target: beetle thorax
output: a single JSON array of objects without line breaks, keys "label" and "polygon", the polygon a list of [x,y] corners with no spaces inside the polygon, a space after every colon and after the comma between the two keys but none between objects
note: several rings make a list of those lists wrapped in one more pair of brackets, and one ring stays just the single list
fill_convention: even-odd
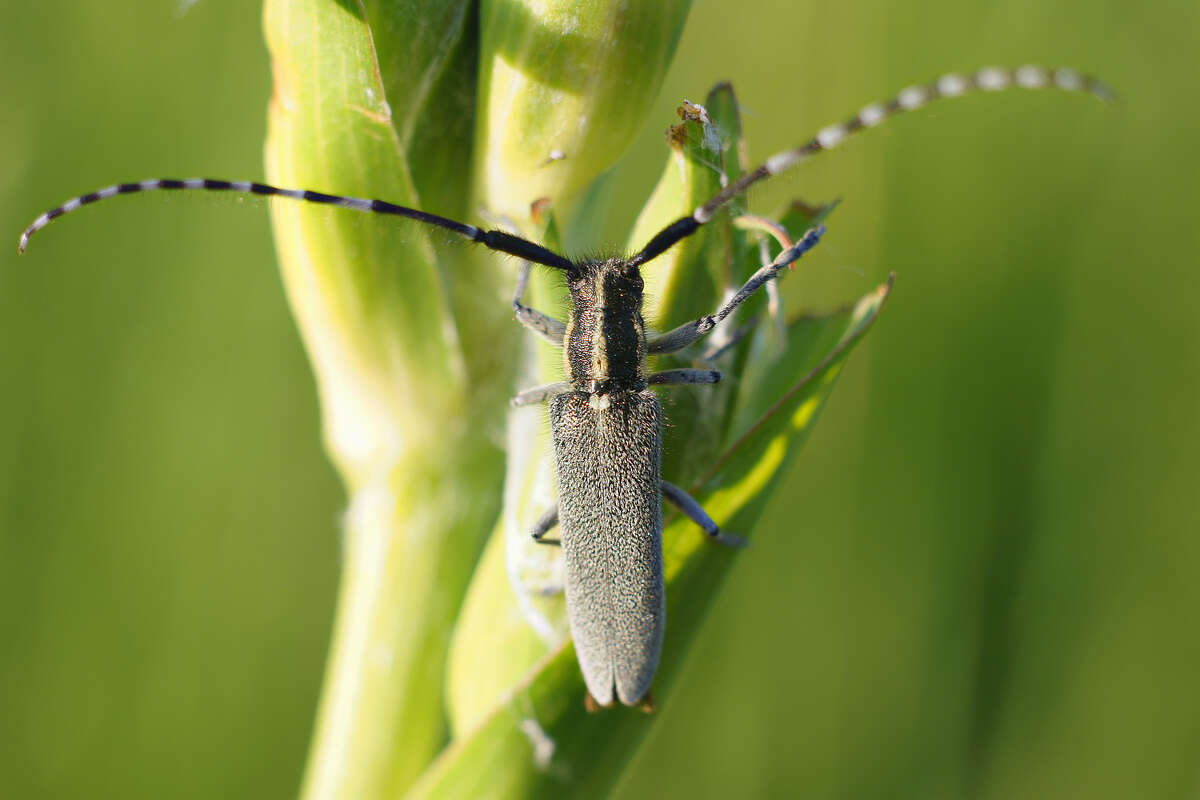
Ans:
[{"label": "beetle thorax", "polygon": [[644,323],[641,315],[643,281],[637,268],[620,259],[584,262],[567,276],[572,302],[565,335],[564,360],[568,378],[579,390],[602,395],[625,391],[638,391],[646,387],[645,369],[646,341]]}]

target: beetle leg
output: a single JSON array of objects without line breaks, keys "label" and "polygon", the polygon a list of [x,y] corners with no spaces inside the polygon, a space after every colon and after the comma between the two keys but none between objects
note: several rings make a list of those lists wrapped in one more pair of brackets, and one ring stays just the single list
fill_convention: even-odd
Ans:
[{"label": "beetle leg", "polygon": [[777,276],[782,269],[795,261],[816,245],[825,231],[824,225],[810,229],[793,247],[784,250],[771,262],[755,272],[736,293],[713,314],[685,324],[647,341],[647,353],[654,354],[675,352],[683,349],[708,333],[766,283]]},{"label": "beetle leg", "polygon": [[558,525],[558,506],[555,505],[542,514],[534,523],[531,533],[533,540],[537,543],[541,544],[561,546],[561,540],[552,540],[543,538],[548,532]]},{"label": "beetle leg", "polygon": [[562,347],[565,334],[565,324],[561,321],[514,301],[513,307],[516,318],[522,325],[549,343],[557,347]]},{"label": "beetle leg", "polygon": [[701,527],[710,540],[727,546],[736,548],[745,547],[748,543],[739,536],[721,532],[719,526],[712,520],[695,499],[682,489],[666,481],[662,481],[662,495],[694,522]]},{"label": "beetle leg", "polygon": [[647,382],[651,385],[674,385],[715,384],[721,380],[722,373],[716,370],[687,368],[660,371],[647,376]]},{"label": "beetle leg", "polygon": [[532,265],[529,261],[522,261],[519,271],[517,283],[512,302],[513,309],[517,320],[524,326],[551,344],[557,347],[562,347],[565,334],[565,323],[522,304],[521,301],[526,289]]},{"label": "beetle leg", "polygon": [[575,388],[573,384],[568,382],[558,382],[535,387],[521,391],[511,399],[511,405],[516,406],[534,405],[545,401],[555,396],[573,391]]}]

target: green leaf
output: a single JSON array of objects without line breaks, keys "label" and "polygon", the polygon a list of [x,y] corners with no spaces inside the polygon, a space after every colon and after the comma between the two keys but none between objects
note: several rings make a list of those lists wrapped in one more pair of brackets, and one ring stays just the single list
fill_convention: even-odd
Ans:
[{"label": "green leaf", "polygon": [[[454,741],[411,792],[412,798],[601,797],[610,791],[654,722],[635,711],[621,707],[591,716],[583,710],[583,682],[570,644],[551,655],[526,681],[513,687],[505,704],[480,723],[474,731]],[[876,318],[890,290],[891,280],[848,309],[804,324],[808,335],[836,334],[837,345],[823,357],[800,359],[791,367],[806,370],[803,378],[795,383],[730,446],[693,492],[723,529],[751,532],[783,467],[804,442],[848,355]],[[654,691],[659,703],[669,702],[674,681],[682,669],[687,649],[720,582],[736,559],[753,558],[753,550],[739,554],[707,543],[689,520],[677,518],[665,525],[664,535],[670,624]]]},{"label": "green leaf", "polygon": [[[735,97],[729,84],[720,84],[707,95],[704,107],[686,101],[677,109],[682,121],[668,130],[667,139],[671,149],[664,172],[635,225],[627,247],[633,253],[667,224],[687,215],[721,189],[726,174],[740,174],[741,128]],[[664,331],[714,310],[727,289],[741,284],[746,272],[739,267],[748,248],[746,232],[733,228],[728,211],[722,213],[693,235],[675,245],[643,268],[647,301],[643,313],[649,324]],[[709,462],[717,455],[727,425],[735,381],[726,380],[714,387],[677,387],[662,395],[670,424],[664,433],[664,473],[671,481],[685,483],[695,476],[695,465]],[[693,350],[657,358],[654,368],[698,366]],[[733,353],[719,365],[728,378],[735,379],[744,363],[740,353]],[[705,343],[718,341],[734,329],[744,315],[740,312],[713,332]]]},{"label": "green leaf", "polygon": [[[711,121],[705,108],[685,101],[678,109],[681,121],[668,129],[667,140],[670,150],[662,175],[636,221],[627,244],[628,252],[637,252],[660,230],[693,210],[720,190],[724,151],[718,129]],[[704,313],[715,306],[727,281],[721,280],[727,272],[721,262],[727,215],[720,215],[710,223],[662,254],[643,269],[646,301],[643,315],[660,330],[668,330],[697,316],[697,309]]]}]

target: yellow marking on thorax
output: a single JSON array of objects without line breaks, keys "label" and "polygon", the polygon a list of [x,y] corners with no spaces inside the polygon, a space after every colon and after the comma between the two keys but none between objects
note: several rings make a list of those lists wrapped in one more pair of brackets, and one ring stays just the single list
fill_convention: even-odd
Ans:
[{"label": "yellow marking on thorax", "polygon": [[606,313],[604,288],[604,274],[596,275],[594,286],[595,294],[595,325],[593,329],[592,348],[592,360],[593,378],[602,379],[608,377],[609,360],[608,356],[607,341],[603,333]]}]

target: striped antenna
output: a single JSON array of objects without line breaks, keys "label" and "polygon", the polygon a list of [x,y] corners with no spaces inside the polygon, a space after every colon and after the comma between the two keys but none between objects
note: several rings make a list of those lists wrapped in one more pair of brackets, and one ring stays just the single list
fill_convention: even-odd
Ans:
[{"label": "striped antenna", "polygon": [[805,145],[772,155],[758,168],[745,173],[687,216],[679,219],[654,236],[631,261],[640,264],[653,258],[712,219],[718,210],[753,185],[793,167],[822,151],[832,149],[854,134],[877,125],[891,116],[920,108],[937,99],[956,97],[979,91],[998,91],[1014,88],[1035,89],[1054,88],[1067,91],[1087,93],[1107,102],[1114,99],[1114,93],[1099,80],[1067,68],[1051,68],[1027,65],[1014,68],[987,67],[970,74],[948,73],[930,84],[909,86],[887,102],[868,105],[847,121],[824,128]]},{"label": "striped antenna", "polygon": [[[634,267],[653,259],[712,219],[717,211],[752,185],[797,165],[821,151],[831,149],[855,133],[874,126],[893,115],[919,108],[934,100],[959,96],[977,91],[997,91],[1016,87],[1030,89],[1052,88],[1088,93],[1106,101],[1114,98],[1111,90],[1098,80],[1066,68],[1051,69],[1035,66],[1022,66],[1014,69],[987,67],[968,75],[950,73],[929,84],[908,87],[888,102],[868,105],[846,122],[823,129],[805,145],[770,156],[759,168],[748,172],[699,207],[691,215],[680,218],[656,234],[628,263]],[[72,199],[40,215],[20,234],[19,251],[24,252],[32,235],[58,217],[86,205],[117,195],[159,190],[209,190],[284,197],[302,201],[332,205],[363,212],[400,216],[450,231],[494,250],[568,272],[575,268],[570,260],[537,244],[501,230],[484,230],[475,226],[386,201],[343,196],[307,190],[281,188],[259,183],[198,178],[194,179],[157,179],[113,185]]]},{"label": "striped antenna", "polygon": [[160,190],[193,190],[226,191],[264,196],[277,196],[315,203],[332,205],[362,212],[399,216],[445,229],[497,251],[517,256],[523,259],[559,269],[570,270],[573,266],[570,260],[537,244],[500,230],[484,230],[472,225],[382,200],[357,198],[306,190],[282,188],[260,183],[203,178],[182,179],[161,178],[109,186],[87,194],[75,197],[37,217],[19,236],[18,251],[24,253],[31,237],[55,219],[82,207],[113,196]]}]

